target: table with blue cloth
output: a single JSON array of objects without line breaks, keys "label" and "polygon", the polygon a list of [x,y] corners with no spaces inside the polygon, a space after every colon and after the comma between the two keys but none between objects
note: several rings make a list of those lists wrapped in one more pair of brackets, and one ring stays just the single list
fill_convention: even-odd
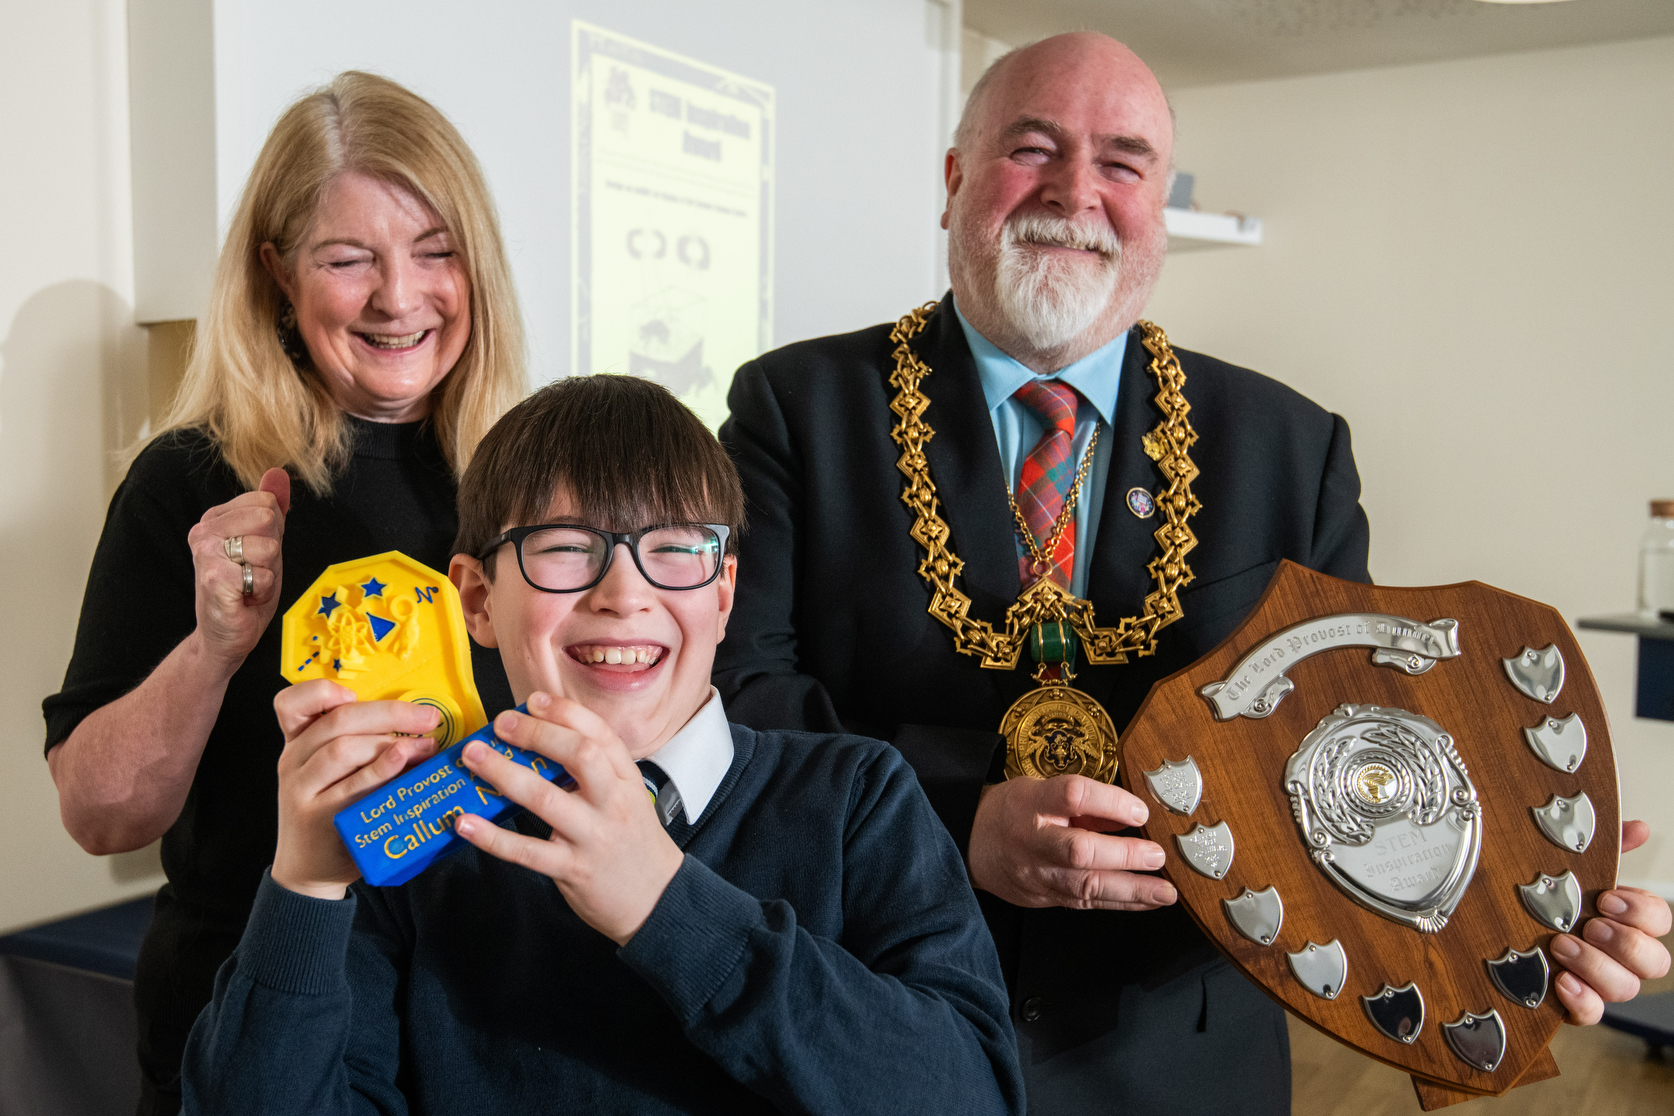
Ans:
[{"label": "table with blue cloth", "polygon": [[0,1116],[101,1116],[134,1111],[139,1096],[139,1074],[134,1054],[136,1030],[132,983],[141,943],[152,918],[153,899],[148,896],[0,937]]}]

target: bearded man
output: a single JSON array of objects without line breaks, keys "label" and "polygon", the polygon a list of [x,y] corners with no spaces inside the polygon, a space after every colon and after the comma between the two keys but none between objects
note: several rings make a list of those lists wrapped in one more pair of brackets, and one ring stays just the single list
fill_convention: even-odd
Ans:
[{"label": "bearded man", "polygon": [[[756,727],[858,732],[891,740],[910,762],[963,853],[1003,959],[1032,1112],[1289,1112],[1288,1042],[1283,1011],[1222,960],[1153,871],[1165,862],[1160,846],[1119,832],[1147,818],[1145,802],[1105,781],[1077,774],[1003,780],[1003,771],[1078,768],[1106,777],[1114,745],[1059,731],[1035,759],[1010,757],[996,731],[1011,705],[1036,686],[1026,655],[1018,670],[981,669],[982,621],[1004,631],[1006,610],[1029,587],[1046,582],[1092,604],[1097,625],[1180,614],[1118,665],[1075,664],[1065,624],[1033,639],[1049,679],[1073,670],[1073,685],[1124,727],[1153,683],[1207,653],[1239,624],[1284,558],[1338,577],[1367,581],[1368,530],[1346,423],[1271,379],[1170,345],[1162,331],[1138,321],[1167,249],[1163,217],[1174,137],[1168,105],[1150,70],[1119,42],[1085,32],[1052,38],[998,60],[973,90],[945,165],[952,292],[931,310],[856,333],[790,345],[740,368],[721,437],[736,459],[749,505],[737,603],[714,675],[731,719]],[[1613,999],[1626,998],[1634,975],[1592,945],[1572,967]],[[1558,980],[1558,995],[1576,1016],[1598,1018],[1594,988]],[[1187,552],[1183,533],[1158,527],[1184,522],[1198,544]]]}]

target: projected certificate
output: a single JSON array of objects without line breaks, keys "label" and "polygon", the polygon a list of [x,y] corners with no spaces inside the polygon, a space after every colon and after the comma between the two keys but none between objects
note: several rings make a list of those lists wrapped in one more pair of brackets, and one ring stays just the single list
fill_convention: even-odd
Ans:
[{"label": "projected certificate", "polygon": [[772,345],[772,87],[578,21],[572,23],[573,89],[572,370],[577,373],[628,372],[661,381],[714,428],[726,417],[725,395],[735,368]]}]

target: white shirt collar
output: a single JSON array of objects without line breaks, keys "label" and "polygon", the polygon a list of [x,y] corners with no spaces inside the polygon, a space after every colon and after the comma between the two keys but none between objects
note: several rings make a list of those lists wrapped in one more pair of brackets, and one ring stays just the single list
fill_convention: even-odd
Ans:
[{"label": "white shirt collar", "polygon": [[732,735],[718,691],[712,686],[707,700],[683,727],[656,752],[644,758],[656,763],[674,784],[678,792],[687,824],[692,824],[701,816],[730,768],[734,755]]}]

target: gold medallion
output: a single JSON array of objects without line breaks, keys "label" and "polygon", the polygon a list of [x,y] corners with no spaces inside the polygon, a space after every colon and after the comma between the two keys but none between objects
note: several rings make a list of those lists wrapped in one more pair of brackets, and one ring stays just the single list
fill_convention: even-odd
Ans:
[{"label": "gold medallion", "polygon": [[1006,777],[1050,778],[1058,775],[1077,774],[1113,784],[1118,766],[1117,732],[1107,713],[1095,699],[1060,680],[1047,680],[1038,688],[1022,696],[1008,709],[999,728],[1007,743]]},{"label": "gold medallion", "polygon": [[906,480],[900,498],[915,518],[909,535],[925,550],[918,570],[931,592],[928,613],[952,630],[956,652],[975,657],[985,669],[1015,670],[1024,647],[1050,626],[1056,629],[1052,648],[1038,647],[1036,657],[1043,667],[1060,662],[1065,678],[1036,677],[1041,686],[1016,701],[999,727],[1008,744],[1005,776],[1050,777],[1071,772],[1114,783],[1118,760],[1116,731],[1107,713],[1094,699],[1068,685],[1074,652],[1064,631],[1071,630],[1089,665],[1120,664],[1155,653],[1158,631],[1184,615],[1177,593],[1195,577],[1184,558],[1198,543],[1187,521],[1202,508],[1190,485],[1199,472],[1188,453],[1197,441],[1184,392],[1185,374],[1164,332],[1150,322],[1137,322],[1140,340],[1152,358],[1148,367],[1159,388],[1154,400],[1161,416],[1156,427],[1143,435],[1142,448],[1169,484],[1146,496],[1148,516],[1158,511],[1164,521],[1152,533],[1161,551],[1146,565],[1156,588],[1145,596],[1143,611],[1107,627],[1098,626],[1091,601],[1077,598],[1047,575],[1090,467],[1098,435],[1096,425],[1068,495],[1043,550],[1007,489],[1019,536],[1030,552],[1034,580],[1006,611],[1003,629],[970,615],[972,599],[957,585],[965,566],[951,546],[951,529],[941,515],[926,448],[935,432],[923,418],[931,403],[922,385],[932,372],[909,344],[925,327],[937,303],[927,303],[901,318],[891,333],[895,368],[888,381],[898,390],[889,407],[897,417],[890,436],[901,449],[897,467]]}]

